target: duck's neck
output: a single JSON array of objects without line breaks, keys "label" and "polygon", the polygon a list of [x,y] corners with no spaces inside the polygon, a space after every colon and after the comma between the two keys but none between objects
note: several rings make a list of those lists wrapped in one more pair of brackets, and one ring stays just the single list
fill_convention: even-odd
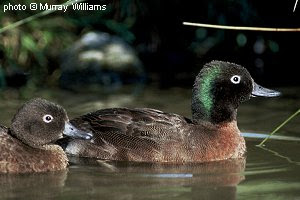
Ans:
[{"label": "duck's neck", "polygon": [[[192,97],[192,103],[191,107],[192,111],[192,117],[194,122],[208,122],[214,124],[220,124],[228,122],[231,122],[236,120],[237,112],[237,106],[232,105],[231,103],[226,101],[226,99],[213,96],[213,91],[212,91],[204,85],[202,84],[201,84],[197,86],[199,87],[194,87]],[[205,87],[207,88],[202,88]]]}]

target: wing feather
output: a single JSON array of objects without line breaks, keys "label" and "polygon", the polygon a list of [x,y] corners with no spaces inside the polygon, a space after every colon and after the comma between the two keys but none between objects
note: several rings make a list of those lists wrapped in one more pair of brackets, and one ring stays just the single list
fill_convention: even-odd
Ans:
[{"label": "wing feather", "polygon": [[161,111],[153,109],[145,108],[127,109],[129,108],[111,108],[109,109],[105,109],[90,113],[71,120],[71,123],[76,126],[76,127],[85,131],[92,131],[94,135],[93,143],[99,146],[104,145],[108,143],[117,148],[121,148],[135,150],[139,149],[145,151],[158,150],[161,143],[167,140],[173,141],[175,142],[181,138],[181,127],[191,122],[191,121],[177,114],[165,113]]}]

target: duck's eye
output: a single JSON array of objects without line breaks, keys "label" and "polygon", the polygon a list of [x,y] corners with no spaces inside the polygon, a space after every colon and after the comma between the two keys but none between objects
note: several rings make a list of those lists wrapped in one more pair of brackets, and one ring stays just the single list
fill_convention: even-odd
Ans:
[{"label": "duck's eye", "polygon": [[233,84],[239,84],[241,79],[241,77],[237,75],[235,75],[230,78],[232,79],[230,79]]},{"label": "duck's eye", "polygon": [[50,123],[53,119],[54,118],[50,115],[48,114],[43,116],[43,121],[47,123]]}]

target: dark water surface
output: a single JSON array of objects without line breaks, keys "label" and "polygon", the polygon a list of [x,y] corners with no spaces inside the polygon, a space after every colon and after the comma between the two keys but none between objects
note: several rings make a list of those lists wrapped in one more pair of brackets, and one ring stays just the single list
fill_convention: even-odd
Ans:
[{"label": "dark water surface", "polygon": [[[292,121],[278,133],[280,137],[269,140],[263,149],[256,146],[262,139],[256,137],[265,136],[252,133],[268,133],[300,107],[299,94],[300,88],[281,88],[286,95],[277,99],[254,99],[243,104],[239,109],[238,122],[240,128],[246,137],[248,156],[244,159],[215,162],[203,164],[175,165],[156,165],[144,163],[112,162],[107,162],[74,158],[70,158],[71,165],[68,170],[52,173],[16,175],[0,175],[0,199],[125,199],[205,199],[300,199],[300,159],[299,155],[300,145],[299,137],[300,123],[299,117]],[[191,91],[183,89],[174,89],[163,91],[147,87],[142,94],[135,96],[131,95],[126,91],[111,95],[96,93],[77,94],[63,91],[47,91],[39,92],[34,96],[40,96],[56,102],[64,106],[69,114],[70,118],[94,110],[109,107],[150,107],[169,112],[173,112],[190,117],[190,99]],[[5,93],[4,98],[0,99],[0,108],[1,112],[0,119],[1,124],[9,126],[10,120],[17,109],[25,100],[14,100],[15,93]]]}]

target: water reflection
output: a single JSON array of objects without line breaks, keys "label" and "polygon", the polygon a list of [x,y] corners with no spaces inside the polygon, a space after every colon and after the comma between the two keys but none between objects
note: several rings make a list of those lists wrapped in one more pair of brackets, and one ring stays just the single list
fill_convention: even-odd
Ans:
[{"label": "water reflection", "polygon": [[39,173],[33,174],[35,173],[23,174],[0,174],[0,195],[1,193],[0,199],[46,199],[53,198],[59,196],[63,192],[63,188],[67,177],[68,170],[63,170],[63,171],[44,173]]},{"label": "water reflection", "polygon": [[[77,164],[72,166],[65,186],[73,188],[72,193],[65,193],[64,195],[72,197],[78,196],[91,195],[94,197],[103,197],[100,199],[163,199],[187,197],[191,199],[235,199],[237,190],[236,187],[241,181],[245,179],[244,174],[246,158],[240,159],[198,164],[174,165],[166,164],[131,163],[125,162],[106,162],[87,159],[78,159],[73,157],[70,161]],[[87,174],[81,166],[84,166],[88,171],[93,172]],[[80,182],[80,187],[77,186]]]}]

